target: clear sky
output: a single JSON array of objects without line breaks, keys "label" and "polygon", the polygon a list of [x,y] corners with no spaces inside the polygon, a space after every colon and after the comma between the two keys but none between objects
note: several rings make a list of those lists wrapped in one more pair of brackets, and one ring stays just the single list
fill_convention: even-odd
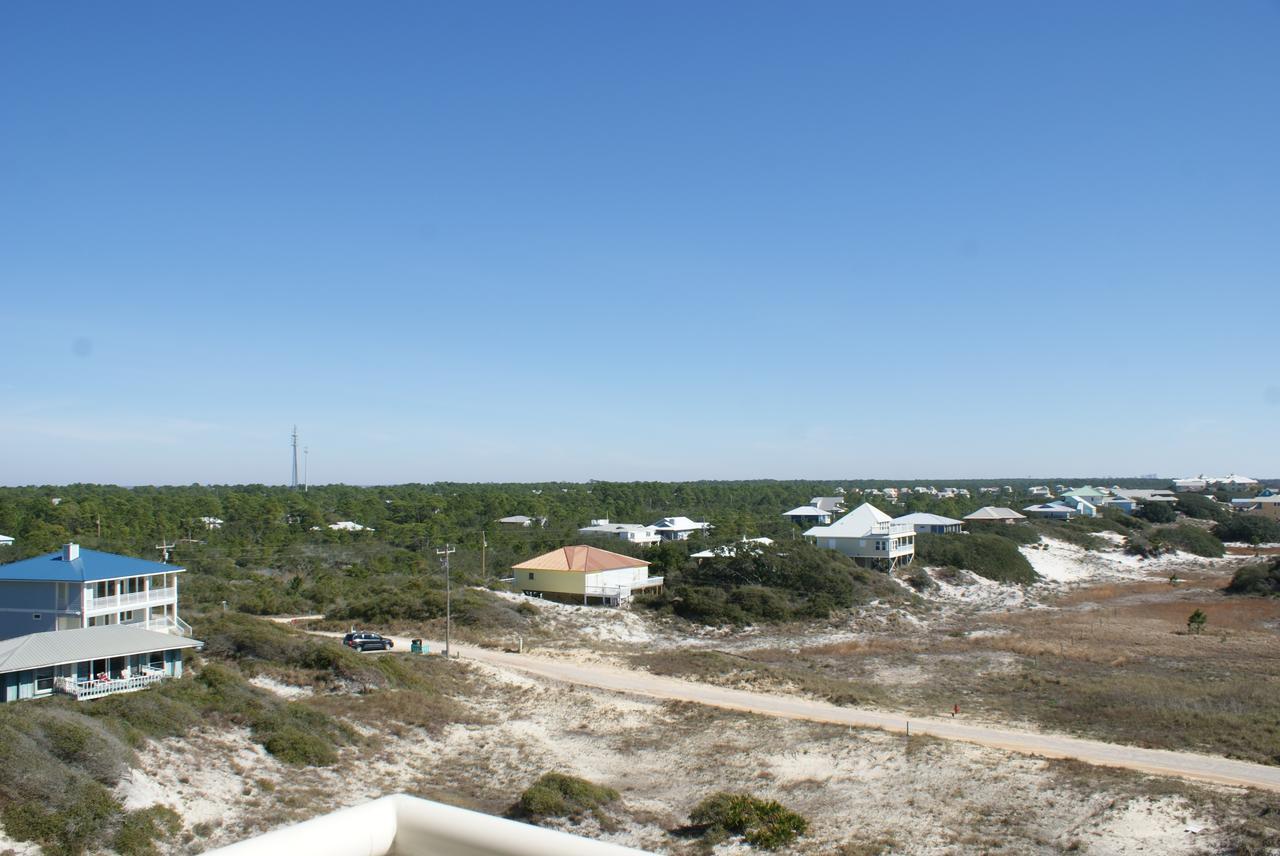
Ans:
[{"label": "clear sky", "polygon": [[1214,472],[1280,476],[1280,4],[1264,2],[680,2],[48,3],[0,3],[0,483],[287,482],[289,427],[298,423],[314,482],[779,477],[940,477]]}]

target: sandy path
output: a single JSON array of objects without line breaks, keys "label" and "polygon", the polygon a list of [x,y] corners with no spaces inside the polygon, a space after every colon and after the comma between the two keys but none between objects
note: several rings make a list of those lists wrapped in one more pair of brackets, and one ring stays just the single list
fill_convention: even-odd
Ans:
[{"label": "sandy path", "polygon": [[[463,658],[571,684],[664,700],[689,702],[762,715],[930,736],[1048,758],[1069,758],[1092,764],[1235,786],[1255,787],[1280,792],[1280,768],[1206,755],[1135,747],[1061,735],[1014,730],[968,723],[954,719],[906,719],[903,714],[839,706],[817,700],[725,688],[608,665],[587,665],[453,644],[453,652]],[[409,650],[410,639],[390,636],[400,652]],[[310,630],[313,634],[340,638],[342,634]],[[440,653],[444,645],[431,641],[429,650]]]}]

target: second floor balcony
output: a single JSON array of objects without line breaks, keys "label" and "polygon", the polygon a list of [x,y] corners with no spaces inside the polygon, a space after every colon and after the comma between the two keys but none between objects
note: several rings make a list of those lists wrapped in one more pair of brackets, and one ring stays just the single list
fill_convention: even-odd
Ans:
[{"label": "second floor balcony", "polygon": [[177,600],[177,586],[155,588],[134,592],[129,592],[99,597],[86,593],[83,607],[84,613],[134,608],[151,604],[171,603]]}]

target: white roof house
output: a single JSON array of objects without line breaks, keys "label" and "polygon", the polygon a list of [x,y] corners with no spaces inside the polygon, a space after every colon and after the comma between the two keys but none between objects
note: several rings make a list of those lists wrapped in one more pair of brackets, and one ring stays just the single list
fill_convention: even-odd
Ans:
[{"label": "white roof house", "polygon": [[911,525],[916,533],[942,534],[963,532],[963,521],[935,514],[923,512],[917,512],[894,518],[895,523]]},{"label": "white roof house", "polygon": [[868,503],[864,503],[829,526],[817,526],[805,531],[804,535],[814,539],[817,545],[838,551],[868,565],[890,571],[901,565],[910,564],[914,556],[915,529],[909,524],[896,522],[887,514]]},{"label": "white roof house", "polygon": [[828,525],[832,519],[832,513],[813,505],[797,507],[782,514],[797,523],[809,523],[821,525]]},{"label": "white roof house", "polygon": [[653,524],[653,528],[663,540],[687,540],[695,532],[708,532],[712,527],[710,523],[694,521],[686,516],[677,516],[675,517],[665,517]]},{"label": "white roof house", "polygon": [[203,516],[198,519],[205,526],[207,530],[214,530],[219,529],[223,526],[224,522],[222,519],[211,516]]},{"label": "white roof house", "polygon": [[339,521],[328,526],[329,530],[354,532],[365,531],[375,531],[372,527],[368,527],[352,521]]},{"label": "white roof house", "polygon": [[[1028,506],[1023,509],[1029,516],[1054,519],[1069,519],[1081,513],[1076,507],[1064,501],[1054,501],[1056,502]],[[1084,505],[1089,505],[1086,501],[1080,500]]]},{"label": "white roof house", "polygon": [[530,528],[536,524],[540,526],[545,526],[547,518],[543,517],[532,517],[525,515],[513,515],[498,519],[497,522],[502,525],[521,528]]},{"label": "white roof house", "polygon": [[810,505],[829,513],[840,513],[845,511],[844,500],[843,496],[820,497],[815,497],[810,500]]},{"label": "white roof house", "polygon": [[650,545],[659,543],[662,539],[658,534],[655,527],[631,523],[612,523],[606,518],[592,520],[589,526],[582,527],[578,530],[580,534],[591,536],[613,537],[641,545]]},{"label": "white roof house", "polygon": [[12,546],[14,542],[14,538],[10,536],[4,535],[0,535],[0,546]]},{"label": "white roof house", "polygon": [[704,550],[691,554],[690,557],[696,559],[706,559],[720,557],[731,557],[736,556],[740,545],[747,545],[747,549],[757,549],[761,546],[771,546],[775,541],[767,537],[757,537],[755,538],[744,538],[734,544],[727,544]]},{"label": "white roof house", "polygon": [[985,506],[965,516],[963,520],[974,522],[988,522],[1013,523],[1027,519],[1024,515],[1005,507]]}]

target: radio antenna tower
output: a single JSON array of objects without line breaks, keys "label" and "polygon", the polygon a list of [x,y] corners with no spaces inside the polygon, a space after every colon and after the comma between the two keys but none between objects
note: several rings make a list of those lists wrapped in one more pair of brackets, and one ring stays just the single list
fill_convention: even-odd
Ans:
[{"label": "radio antenna tower", "polygon": [[296,490],[298,486],[298,438],[296,425],[294,425],[291,437],[292,455],[292,465],[291,488]]}]

